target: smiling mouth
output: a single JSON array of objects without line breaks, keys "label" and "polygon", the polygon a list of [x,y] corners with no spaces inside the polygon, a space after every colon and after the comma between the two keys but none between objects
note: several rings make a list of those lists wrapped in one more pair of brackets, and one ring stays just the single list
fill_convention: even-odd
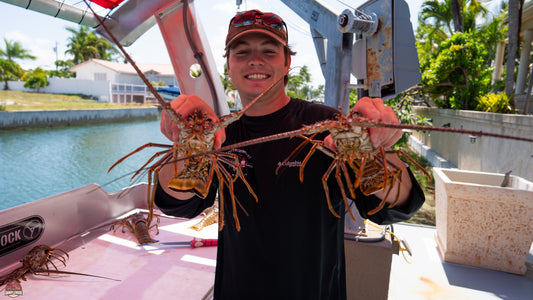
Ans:
[{"label": "smiling mouth", "polygon": [[271,76],[264,74],[251,74],[244,77],[248,78],[246,79],[258,80],[265,79]]}]

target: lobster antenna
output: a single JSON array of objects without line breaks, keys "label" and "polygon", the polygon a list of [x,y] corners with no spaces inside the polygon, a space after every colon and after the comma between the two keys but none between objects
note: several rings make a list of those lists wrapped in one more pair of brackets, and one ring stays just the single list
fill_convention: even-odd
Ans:
[{"label": "lobster antenna", "polygon": [[[344,90],[343,97],[341,103],[341,107],[339,107],[340,112],[343,113],[345,105],[346,105],[346,97],[348,93],[349,80],[346,80],[344,84]],[[348,108],[348,112],[349,110],[349,102],[347,106]]]},{"label": "lobster antenna", "polygon": [[171,108],[169,103],[165,102],[149,81],[138,67],[134,61],[125,50],[117,39],[106,25],[99,15],[95,13],[91,6],[88,4],[87,0],[83,0],[85,4],[86,4],[100,24],[108,34],[126,58],[130,63],[137,73],[141,78],[150,91],[156,98],[160,104],[167,113],[173,122],[178,123],[180,118],[175,111]]},{"label": "lobster antenna", "polygon": [[277,84],[283,79],[284,79],[286,75],[287,75],[293,70],[300,67],[296,66],[298,67],[294,67],[290,68],[288,72],[279,78],[266,89],[259,95],[255,98],[245,107],[240,111],[243,113],[247,110],[261,98],[268,92]]}]

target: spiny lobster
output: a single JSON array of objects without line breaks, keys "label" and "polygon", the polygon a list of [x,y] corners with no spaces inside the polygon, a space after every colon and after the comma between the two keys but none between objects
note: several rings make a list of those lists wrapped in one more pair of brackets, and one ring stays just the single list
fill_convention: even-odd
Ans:
[{"label": "spiny lobster", "polygon": [[[20,280],[26,281],[26,276],[30,273],[36,275],[50,275],[51,273],[60,274],[67,274],[85,276],[100,278],[118,281],[118,280],[100,276],[74,272],[64,271],[59,271],[57,267],[52,260],[53,259],[57,260],[66,266],[66,259],[69,257],[67,252],[57,248],[52,248],[45,245],[38,245],[31,249],[26,256],[21,259],[22,266],[5,275],[0,276],[0,286],[8,283],[14,281],[20,282]],[[49,268],[48,264],[52,265],[54,269]]]},{"label": "spiny lobster", "polygon": [[205,209],[201,214],[203,216],[201,220],[197,223],[191,226],[190,228],[199,231],[208,226],[216,223],[219,222],[219,209],[218,204],[216,201],[214,205],[210,207]]},{"label": "spiny lobster", "polygon": [[155,228],[156,230],[156,236],[158,233],[157,225],[159,222],[159,218],[156,216],[157,221],[156,224],[150,226],[150,225],[145,218],[143,212],[138,212],[128,217],[121,219],[111,226],[111,230],[115,231],[122,227],[122,231],[124,234],[126,228],[135,235],[139,245],[154,243],[158,241],[154,239],[150,236],[150,229]]},{"label": "spiny lobster", "polygon": [[[379,205],[367,213],[371,216],[383,208],[395,184],[401,181],[403,169],[387,161],[386,153],[395,153],[401,155],[409,160],[422,170],[427,177],[432,179],[427,171],[404,152],[400,150],[386,150],[382,147],[374,147],[370,141],[370,136],[367,127],[359,126],[355,120],[359,117],[352,111],[348,115],[338,114],[336,119],[323,121],[302,127],[302,131],[312,136],[298,135],[305,140],[287,157],[286,161],[308,144],[312,144],[311,149],[302,162],[299,172],[300,181],[304,180],[304,169],[311,156],[318,150],[333,158],[332,162],[322,178],[322,182],[329,210],[335,217],[341,217],[332,207],[329,193],[328,180],[332,172],[335,171],[335,178],[342,194],[346,209],[352,219],[356,220],[346,195],[345,186],[347,186],[351,198],[355,199],[356,195],[355,191],[359,188],[364,195],[369,195],[388,187],[387,193]],[[327,148],[322,140],[313,140],[314,135],[324,131],[329,131],[336,148],[335,152]],[[401,185],[398,185],[396,197],[393,203],[388,206],[392,208],[399,199]],[[355,179],[352,179],[352,174],[355,174]],[[285,165],[281,162],[280,166]]]}]

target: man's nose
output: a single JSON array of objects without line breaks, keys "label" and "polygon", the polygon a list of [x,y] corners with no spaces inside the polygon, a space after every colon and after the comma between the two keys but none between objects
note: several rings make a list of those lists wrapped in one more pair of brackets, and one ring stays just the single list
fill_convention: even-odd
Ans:
[{"label": "man's nose", "polygon": [[264,64],[264,61],[259,54],[260,53],[253,53],[249,61],[249,63],[251,66],[262,65]]}]

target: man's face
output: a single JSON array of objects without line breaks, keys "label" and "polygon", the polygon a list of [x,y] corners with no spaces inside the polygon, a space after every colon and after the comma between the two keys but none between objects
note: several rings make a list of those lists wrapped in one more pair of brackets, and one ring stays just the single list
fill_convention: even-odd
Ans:
[{"label": "man's face", "polygon": [[[229,75],[233,83],[238,90],[241,98],[249,100],[254,98],[287,73],[290,65],[290,56],[286,61],[284,46],[265,35],[260,34],[250,33],[234,43],[230,49],[227,66]],[[279,84],[279,88],[283,89],[283,79]]]}]

